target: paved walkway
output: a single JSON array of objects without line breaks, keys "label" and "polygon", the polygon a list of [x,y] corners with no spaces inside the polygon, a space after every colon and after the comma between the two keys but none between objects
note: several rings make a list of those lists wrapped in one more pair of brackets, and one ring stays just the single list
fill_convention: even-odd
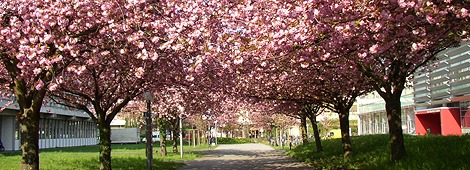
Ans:
[{"label": "paved walkway", "polygon": [[298,161],[285,155],[280,151],[275,151],[272,147],[262,144],[233,144],[229,145],[222,145],[212,150],[204,151],[205,156],[191,161],[185,162],[187,165],[178,170],[243,170],[280,169],[278,170],[284,169],[289,170],[294,169],[298,170],[309,169],[316,169]]}]

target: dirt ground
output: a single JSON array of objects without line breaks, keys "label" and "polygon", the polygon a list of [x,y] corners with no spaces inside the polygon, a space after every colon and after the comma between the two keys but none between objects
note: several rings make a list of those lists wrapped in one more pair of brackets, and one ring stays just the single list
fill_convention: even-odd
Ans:
[{"label": "dirt ground", "polygon": [[215,149],[204,151],[205,156],[194,160],[185,162],[187,165],[178,170],[265,170],[263,169],[270,170],[274,169],[283,170],[289,170],[293,169],[298,170],[309,169],[315,169],[315,168],[287,156],[280,151],[275,151],[272,147],[262,144],[232,144],[228,145],[221,145]]}]

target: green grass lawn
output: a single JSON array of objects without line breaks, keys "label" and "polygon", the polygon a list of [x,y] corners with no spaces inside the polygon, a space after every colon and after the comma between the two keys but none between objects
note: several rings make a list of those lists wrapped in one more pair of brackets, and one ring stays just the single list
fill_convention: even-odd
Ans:
[{"label": "green grass lawn", "polygon": [[[94,170],[99,169],[100,164],[99,161],[99,146],[83,146],[81,147],[60,148],[48,149],[44,149],[40,151],[40,168],[43,169],[58,170],[71,169],[87,169]],[[138,170],[142,169],[146,169],[146,165],[145,144],[124,144],[126,145],[112,144],[112,165],[113,169],[122,170],[134,169]],[[202,155],[196,152],[192,152],[190,151],[208,149],[208,145],[195,146],[197,147],[189,146],[184,146],[184,159],[180,158],[180,153],[173,153],[171,146],[167,148],[168,152],[168,156],[164,157],[159,155],[161,153],[154,153],[154,169],[175,169],[184,165],[183,160],[192,160]],[[0,154],[0,158],[1,164],[0,169],[5,170],[13,170],[20,169],[20,152],[16,152],[12,153],[6,153]],[[154,151],[159,150],[158,144],[154,143]]]},{"label": "green grass lawn", "polygon": [[217,140],[218,144],[238,144],[253,143],[255,142],[254,139],[242,138],[218,138]]},{"label": "green grass lawn", "polygon": [[298,159],[309,163],[319,168],[326,169],[378,169],[382,170],[386,169],[429,170],[445,170],[470,169],[470,135],[460,136],[415,136],[405,135],[405,144],[407,155],[405,159],[400,161],[394,162],[390,161],[390,146],[389,135],[368,135],[364,136],[356,136],[352,137],[353,157],[346,159],[342,158],[341,139],[334,139],[322,141],[324,151],[319,153],[316,150],[314,142],[297,147],[287,153]]}]

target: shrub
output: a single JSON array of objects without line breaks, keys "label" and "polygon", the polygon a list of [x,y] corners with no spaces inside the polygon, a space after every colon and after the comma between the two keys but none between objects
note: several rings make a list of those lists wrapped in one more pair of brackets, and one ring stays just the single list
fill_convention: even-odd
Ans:
[{"label": "shrub", "polygon": [[251,143],[255,143],[251,140],[253,139],[241,138],[218,138],[217,140],[218,144],[238,144]]}]

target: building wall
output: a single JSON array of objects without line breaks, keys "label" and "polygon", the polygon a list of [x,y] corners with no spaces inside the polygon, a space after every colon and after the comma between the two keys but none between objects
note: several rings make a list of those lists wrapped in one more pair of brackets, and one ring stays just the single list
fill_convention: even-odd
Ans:
[{"label": "building wall", "polygon": [[[417,71],[414,76],[414,86],[415,92],[414,99],[417,112],[429,109],[433,109],[443,107],[453,107],[460,108],[456,111],[453,111],[451,115],[441,112],[442,116],[442,129],[459,127],[461,132],[466,133],[470,133],[470,114],[469,110],[470,102],[470,42],[467,42],[456,48],[451,48],[440,53],[437,56],[438,60],[429,66]],[[458,118],[454,121],[455,115]],[[448,133],[443,131],[442,133]],[[456,134],[452,132],[451,134]]]},{"label": "building wall", "polygon": [[[402,109],[402,120],[404,133],[415,133],[415,126],[422,134],[427,130],[422,123],[427,124],[426,126],[435,127],[430,129],[432,133],[437,132],[449,134],[456,134],[453,132],[444,132],[448,128],[455,130],[460,125],[462,133],[470,133],[470,42],[467,42],[456,48],[451,48],[438,54],[438,60],[427,67],[422,68],[415,73],[413,77],[412,89],[404,92],[401,99]],[[372,93],[358,98],[359,134],[366,134],[387,133],[388,129],[384,108],[384,101],[376,93]],[[440,121],[438,122],[433,119],[431,124],[429,124],[426,116],[414,116],[413,112],[417,112],[428,109],[439,108],[442,107],[456,107],[460,108],[460,112],[445,113],[439,117]],[[414,120],[419,117],[426,117],[420,120]],[[457,120],[454,119],[457,115]]]},{"label": "building wall", "polygon": [[417,71],[414,76],[414,87],[415,93],[414,98],[417,110],[421,110],[431,108],[440,107],[444,105],[449,105],[458,103],[459,101],[452,100],[455,98],[470,95],[470,41],[457,48],[453,48],[442,52],[438,55],[438,61],[432,64],[428,67]]},{"label": "building wall", "polygon": [[417,134],[421,135],[425,135],[429,133],[434,134],[439,134],[441,133],[441,129],[440,122],[441,121],[439,113],[434,113],[432,114],[417,114],[416,117],[416,130]]},{"label": "building wall", "polygon": [[440,121],[441,129],[441,134],[444,135],[460,135],[462,134],[460,120],[460,109],[458,108],[449,108],[445,109],[441,109],[441,123]]},{"label": "building wall", "polygon": [[[49,148],[64,147],[77,146],[94,145],[98,144],[98,132],[95,124],[89,119],[66,117],[46,117],[42,115],[40,120],[39,129],[39,149]],[[16,116],[8,115],[0,115],[1,138],[6,150],[20,150],[20,144],[21,136],[18,130],[18,124],[16,121]],[[11,110],[1,112],[15,112]]]},{"label": "building wall", "polygon": [[15,129],[15,116],[0,116],[0,131],[1,130],[0,135],[1,133],[0,138],[6,150],[13,150],[15,145],[14,139],[15,137],[15,132],[9,129]]},{"label": "building wall", "polygon": [[464,131],[467,129],[469,129],[470,131],[470,101],[468,100],[466,101],[462,101],[459,103],[460,107],[461,115],[461,125]]},{"label": "building wall", "polygon": [[[388,133],[389,128],[388,121],[385,109],[385,102],[375,91],[366,95],[362,96],[357,99],[358,127],[358,135],[373,134],[384,134]],[[407,134],[411,134],[415,133],[415,118],[414,113],[413,92],[413,88],[408,88],[403,91],[400,101],[402,106],[402,126],[403,132]]]},{"label": "building wall", "polygon": [[416,114],[416,126],[417,134],[422,135],[430,134],[428,133],[439,135],[462,135],[460,120],[460,108],[439,107],[441,108],[436,108],[417,111]]},{"label": "building wall", "polygon": [[[75,146],[94,145],[98,144],[98,132],[95,124],[89,117],[89,116],[80,111],[69,109],[52,104],[48,104],[41,109],[39,128],[39,148],[42,149],[47,148],[66,147]],[[19,110],[17,104],[13,103],[0,112],[0,138],[4,145],[6,150],[20,150],[20,144],[21,136],[18,130],[19,126],[16,120],[16,115]],[[2,99],[0,102],[0,107],[5,107],[7,102],[14,100],[15,99]]]}]

